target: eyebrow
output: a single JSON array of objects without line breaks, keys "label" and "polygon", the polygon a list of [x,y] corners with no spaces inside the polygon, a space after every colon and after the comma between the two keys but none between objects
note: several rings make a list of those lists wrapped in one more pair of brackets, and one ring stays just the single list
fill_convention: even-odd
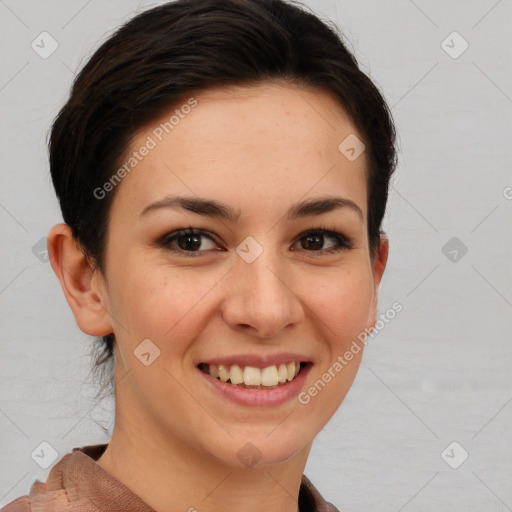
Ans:
[{"label": "eyebrow", "polygon": [[[241,214],[241,210],[236,210],[228,205],[219,202],[215,200],[197,197],[177,196],[169,196],[148,205],[139,213],[139,217],[144,216],[153,211],[165,208],[172,209],[180,208],[200,215],[222,219],[234,223],[238,220]],[[343,208],[348,208],[356,212],[362,221],[365,218],[360,207],[350,199],[336,196],[326,196],[301,202],[294,205],[287,211],[287,220],[292,221],[304,217],[314,215],[318,215]]]}]

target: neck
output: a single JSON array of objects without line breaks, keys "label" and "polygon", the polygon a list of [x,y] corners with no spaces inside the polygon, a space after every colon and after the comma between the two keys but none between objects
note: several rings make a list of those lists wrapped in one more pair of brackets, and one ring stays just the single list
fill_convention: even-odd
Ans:
[{"label": "neck", "polygon": [[242,510],[246,512],[254,512],[268,509],[274,512],[298,512],[298,498],[302,476],[311,445],[305,447],[290,459],[280,464],[250,467],[228,465],[203,450],[188,446],[166,433],[141,428],[141,418],[133,419],[117,416],[120,411],[116,411],[116,423],[111,441],[98,461],[99,465],[125,485],[157,512],[169,512],[178,510],[192,512],[218,512],[228,510]]}]

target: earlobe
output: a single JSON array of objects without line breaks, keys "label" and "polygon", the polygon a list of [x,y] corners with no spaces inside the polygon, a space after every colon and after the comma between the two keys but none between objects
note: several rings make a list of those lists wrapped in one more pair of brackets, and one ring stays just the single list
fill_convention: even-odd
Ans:
[{"label": "earlobe", "polygon": [[104,289],[97,286],[96,271],[90,265],[85,256],[74,239],[70,227],[66,224],[62,223],[54,226],[48,234],[48,252],[51,265],[61,285],[64,294],[79,327],[83,332],[92,336],[103,336],[113,332],[109,316],[104,304],[106,297]]}]

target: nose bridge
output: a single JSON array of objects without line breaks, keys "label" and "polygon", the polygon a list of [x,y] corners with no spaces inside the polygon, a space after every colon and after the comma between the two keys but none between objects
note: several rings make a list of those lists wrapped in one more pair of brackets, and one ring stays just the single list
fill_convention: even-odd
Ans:
[{"label": "nose bridge", "polygon": [[278,261],[268,250],[266,254],[262,254],[259,258],[252,263],[245,263],[238,262],[240,269],[240,273],[247,282],[246,292],[258,303],[279,306],[287,300],[287,296],[290,291],[286,283],[282,265]]},{"label": "nose bridge", "polygon": [[255,245],[254,241],[248,240],[246,245],[240,244],[231,277],[233,284],[227,293],[224,311],[224,317],[233,329],[250,329],[257,332],[260,337],[269,337],[276,336],[279,331],[289,325],[300,322],[302,315],[302,309],[298,298],[293,291],[293,284],[288,282],[290,273],[286,272],[286,263],[282,259],[277,250]]}]

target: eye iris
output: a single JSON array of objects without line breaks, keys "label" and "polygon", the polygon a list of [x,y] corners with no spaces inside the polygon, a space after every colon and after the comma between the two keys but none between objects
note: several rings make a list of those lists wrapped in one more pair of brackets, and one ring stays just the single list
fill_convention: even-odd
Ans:
[{"label": "eye iris", "polygon": [[[200,236],[196,235],[186,235],[179,237],[178,244],[179,245],[181,249],[188,251],[199,248],[201,244]],[[187,241],[186,243],[180,243],[184,240],[188,240]],[[194,242],[190,243],[187,242],[191,240],[194,240]]]},{"label": "eye iris", "polygon": [[[303,239],[307,241],[307,248],[303,243],[303,248],[306,248],[321,249],[323,245],[322,238],[323,235],[310,235],[306,237]],[[309,245],[310,241],[312,243],[313,247]]]}]

